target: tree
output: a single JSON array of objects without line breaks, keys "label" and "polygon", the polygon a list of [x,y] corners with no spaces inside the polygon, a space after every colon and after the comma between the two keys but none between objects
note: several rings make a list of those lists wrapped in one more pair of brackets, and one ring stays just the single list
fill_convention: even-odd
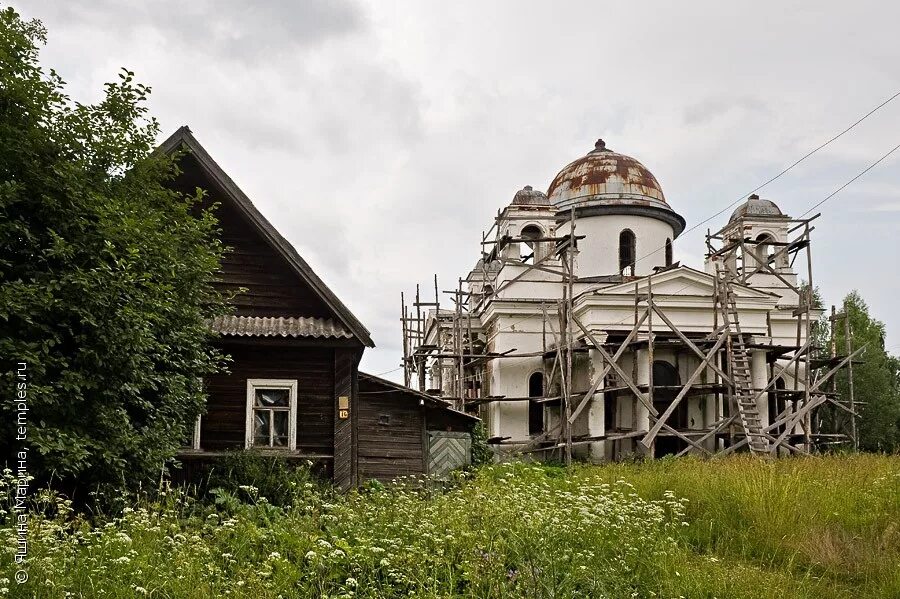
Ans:
[{"label": "tree", "polygon": [[[851,346],[853,350],[867,344],[858,364],[853,364],[854,399],[861,404],[859,408],[858,434],[860,450],[896,452],[900,447],[900,379],[897,374],[900,361],[885,351],[885,328],[883,323],[871,317],[868,306],[856,290],[844,297],[842,311],[849,319]],[[849,372],[845,368],[837,376],[837,389],[843,398],[849,398]],[[838,353],[844,353],[846,338],[843,323],[837,323],[834,333]]]},{"label": "tree", "polygon": [[12,8],[0,11],[0,356],[5,357],[2,375],[3,399],[13,397],[17,364],[27,364],[27,440],[17,440],[15,403],[0,401],[0,444],[7,455],[24,443],[29,450],[28,470],[41,481],[53,478],[64,485],[131,487],[156,478],[189,433],[204,404],[201,377],[219,368],[223,356],[211,346],[208,319],[224,312],[225,300],[212,286],[223,250],[212,213],[200,207],[201,193],[185,198],[165,186],[178,172],[172,159],[152,151],[160,126],[147,114],[146,101],[151,89],[135,82],[133,74],[123,70],[118,81],[106,84],[104,98],[91,106],[71,101],[64,93],[65,82],[52,70],[45,72],[39,61],[39,47],[47,38],[40,21],[24,22]]}]

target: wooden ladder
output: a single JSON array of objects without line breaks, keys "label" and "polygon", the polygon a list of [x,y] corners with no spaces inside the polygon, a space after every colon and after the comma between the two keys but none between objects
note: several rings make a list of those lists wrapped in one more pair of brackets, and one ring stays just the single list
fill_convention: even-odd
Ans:
[{"label": "wooden ladder", "polygon": [[765,434],[756,402],[756,394],[753,389],[750,365],[750,354],[746,347],[744,337],[741,331],[735,295],[732,288],[732,276],[725,269],[718,271],[719,293],[723,318],[729,337],[726,346],[732,367],[731,374],[739,420],[747,440],[750,452],[756,454],[766,454],[770,452],[768,438]]}]

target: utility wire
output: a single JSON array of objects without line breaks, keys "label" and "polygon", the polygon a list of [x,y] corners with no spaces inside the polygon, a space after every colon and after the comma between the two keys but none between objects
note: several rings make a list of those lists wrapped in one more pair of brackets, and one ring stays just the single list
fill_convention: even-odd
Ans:
[{"label": "utility wire", "polygon": [[[900,144],[898,144],[864,169],[807,210],[798,218],[801,218],[827,202],[864,175],[886,159],[900,148]],[[690,285],[686,285],[676,291],[665,294],[661,294],[655,297],[665,298],[676,296]],[[614,324],[622,324],[631,316]],[[648,278],[654,276],[652,273]]]},{"label": "utility wire", "polygon": [[[750,195],[761,190],[790,171],[798,165],[852,130],[872,115],[900,96],[900,91],[898,91],[841,131],[823,143],[811,150],[778,173],[750,191],[743,195],[715,213],[684,231],[682,236],[695,230],[722,214]],[[898,145],[866,169],[805,212],[801,217],[807,214],[833,197],[888,157],[900,147]],[[638,262],[665,249],[665,245],[660,247],[634,260],[629,266],[634,266]],[[515,325],[517,321],[497,331],[502,332]],[[527,316],[519,320],[527,320]],[[667,297],[671,294],[660,297]]]},{"label": "utility wire", "polygon": [[865,169],[849,180],[823,199],[811,207],[805,212],[799,217],[801,218],[825,203],[876,166],[887,158],[897,150],[900,149],[900,144],[898,144],[877,160],[871,164]]},{"label": "utility wire", "polygon": [[[829,145],[855,128],[869,117],[900,96],[900,90],[865,114],[846,128],[804,155],[778,173],[750,191],[742,195],[715,213],[684,231],[682,235],[692,232],[725,212],[736,204],[742,201],[748,196],[761,190],[787,173],[804,161]],[[825,203],[883,161],[900,148],[900,143],[876,161],[810,208],[799,217],[801,218]],[[629,266],[634,266],[637,262],[664,250],[666,246],[662,246],[634,260]],[[525,316],[494,332],[498,333],[510,329],[520,321],[530,318],[530,316]],[[673,297],[688,287],[685,286],[678,290],[658,297]],[[387,374],[400,370],[402,366],[380,374]],[[624,323],[626,319],[614,324]]]},{"label": "utility wire", "polygon": [[395,372],[404,368],[404,366],[400,366],[396,368],[393,369],[373,375],[378,377]]},{"label": "utility wire", "polygon": [[[692,232],[725,212],[748,196],[761,190],[787,173],[799,164],[840,138],[860,124],[873,114],[900,96],[900,90],[872,109],[846,128],[809,152],[757,187],[743,195],[712,215],[685,230],[682,235]],[[665,249],[665,245],[654,250],[636,259],[630,266],[634,266],[638,262]]]},{"label": "utility wire", "polygon": [[[832,192],[827,196],[812,206],[798,218],[801,218],[827,202],[890,156],[900,148],[900,144],[898,144],[874,162]],[[682,291],[686,289],[690,285],[686,285],[677,290],[669,293],[654,295],[658,298],[664,298],[675,297]],[[532,317],[529,315],[520,318],[505,327],[497,330],[496,332],[502,332],[511,328],[521,321]],[[838,137],[863,120],[865,116],[849,128],[825,144],[819,147],[820,149]],[[610,324],[615,325],[622,324],[627,320],[632,319],[631,314],[624,319]],[[888,100],[880,105],[878,108],[900,95],[900,91]],[[790,167],[768,181],[770,182],[791,168]],[[867,116],[873,113],[877,108],[868,113]],[[727,211],[727,207],[719,213]],[[764,184],[756,189],[760,189],[766,184]],[[811,151],[806,157],[812,155]],[[647,276],[653,277],[655,273]],[[793,164],[799,164],[799,161]]]}]

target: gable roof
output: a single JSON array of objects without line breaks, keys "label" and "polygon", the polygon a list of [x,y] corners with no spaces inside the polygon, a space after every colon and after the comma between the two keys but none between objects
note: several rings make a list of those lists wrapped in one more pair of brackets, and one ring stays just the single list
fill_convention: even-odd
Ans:
[{"label": "gable roof", "polygon": [[401,392],[408,395],[412,399],[421,401],[424,405],[428,407],[446,411],[464,420],[474,423],[480,421],[478,417],[453,409],[444,401],[431,395],[377,376],[360,371],[358,374],[360,382],[367,382],[386,390]]},{"label": "gable roof", "polygon": [[338,317],[343,325],[365,346],[374,347],[369,331],[349,310],[314,272],[296,250],[259,211],[247,196],[213,159],[193,135],[188,126],[182,126],[156,149],[166,154],[170,154],[183,147],[189,151],[201,166],[206,174],[234,204],[242,214],[257,230],[271,247],[275,249],[285,260],[290,267]]}]

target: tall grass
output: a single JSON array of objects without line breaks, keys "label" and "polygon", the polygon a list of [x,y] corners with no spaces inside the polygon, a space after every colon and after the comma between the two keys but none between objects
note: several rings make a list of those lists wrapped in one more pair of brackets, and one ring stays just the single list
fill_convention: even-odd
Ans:
[{"label": "tall grass", "polygon": [[715,461],[669,460],[640,464],[619,464],[578,470],[575,476],[603,480],[623,478],[633,483],[641,497],[652,498],[671,492],[688,501],[686,515],[689,525],[683,532],[684,543],[699,555],[714,556],[722,563],[742,562],[772,571],[781,571],[799,580],[825,587],[823,596],[848,597],[900,597],[900,458],[869,454],[761,460],[744,455]]},{"label": "tall grass", "polygon": [[[154,501],[135,501],[120,514],[90,521],[72,512],[67,501],[46,493],[32,518],[27,584],[17,586],[10,557],[15,535],[7,513],[0,527],[7,550],[0,563],[0,597],[86,597],[466,597],[899,597],[900,589],[900,457],[854,456],[765,461],[739,457],[715,461],[677,460],[566,469],[519,464],[484,467],[444,492],[403,484],[385,488],[375,484],[360,492],[338,497],[309,483],[297,487],[290,506],[273,506],[252,487],[217,494],[217,503],[201,503],[176,490]],[[0,486],[0,501],[9,488]]]}]

